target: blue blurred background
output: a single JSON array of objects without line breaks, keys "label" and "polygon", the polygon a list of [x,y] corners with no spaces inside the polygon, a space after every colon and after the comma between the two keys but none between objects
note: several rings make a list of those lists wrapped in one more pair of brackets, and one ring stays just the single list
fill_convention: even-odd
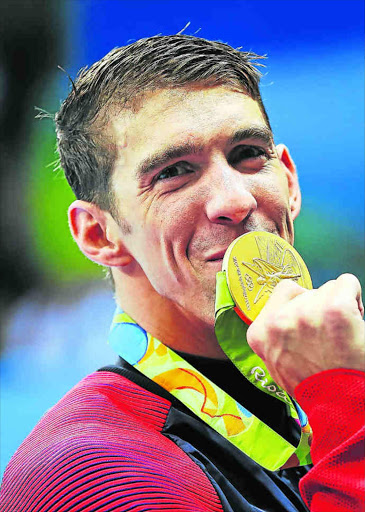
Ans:
[{"label": "blue blurred background", "polygon": [[316,286],[344,272],[355,273],[364,285],[364,6],[362,0],[104,0],[30,1],[1,2],[0,50],[1,154],[0,190],[2,210],[1,221],[1,412],[1,475],[10,457],[44,412],[85,375],[115,359],[106,342],[114,306],[112,292],[100,268],[86,260],[78,251],[68,232],[66,210],[73,197],[61,173],[52,171],[57,156],[52,122],[35,120],[34,105],[54,113],[69,91],[69,80],[56,66],[61,65],[73,78],[81,67],[92,64],[114,47],[124,45],[146,36],[177,33],[190,22],[185,33],[222,41],[269,56],[262,84],[262,93],[272,124],[276,142],[287,143],[297,164],[303,195],[303,210],[296,224],[296,246],[306,261]]}]

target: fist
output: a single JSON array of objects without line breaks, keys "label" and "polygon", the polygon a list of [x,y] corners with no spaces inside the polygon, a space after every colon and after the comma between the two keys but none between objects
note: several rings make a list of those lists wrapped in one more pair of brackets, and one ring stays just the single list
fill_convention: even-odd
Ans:
[{"label": "fist", "polygon": [[294,389],[304,379],[318,372],[336,368],[346,368],[364,370],[365,362],[365,324],[363,320],[364,310],[361,298],[361,286],[356,277],[350,274],[343,274],[337,279],[326,283],[318,289],[306,290],[293,281],[286,280],[279,283],[259,315],[247,330],[247,340],[252,349],[263,359],[272,378],[290,394],[294,397]]}]

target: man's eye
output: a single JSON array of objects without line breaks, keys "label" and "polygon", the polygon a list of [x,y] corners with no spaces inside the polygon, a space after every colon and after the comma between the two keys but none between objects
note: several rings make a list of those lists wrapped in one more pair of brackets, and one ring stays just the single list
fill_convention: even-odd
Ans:
[{"label": "man's eye", "polygon": [[260,161],[269,159],[269,155],[265,149],[257,146],[240,145],[233,149],[230,155],[229,161],[231,165],[235,165],[242,161],[246,160],[255,159],[259,159]]},{"label": "man's eye", "polygon": [[159,181],[167,179],[186,174],[187,173],[193,172],[186,164],[182,163],[178,163],[170,166],[164,169],[155,177],[155,181]]}]

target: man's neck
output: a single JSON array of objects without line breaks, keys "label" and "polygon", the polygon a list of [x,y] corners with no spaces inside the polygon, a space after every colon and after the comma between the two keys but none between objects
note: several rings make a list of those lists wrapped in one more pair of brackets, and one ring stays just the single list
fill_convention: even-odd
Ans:
[{"label": "man's neck", "polygon": [[119,306],[136,322],[148,332],[173,350],[218,359],[227,359],[227,357],[219,346],[213,326],[193,316],[176,304],[158,294],[152,287],[149,282],[144,282],[137,288],[134,280],[124,276],[123,283],[116,280],[116,300]]}]

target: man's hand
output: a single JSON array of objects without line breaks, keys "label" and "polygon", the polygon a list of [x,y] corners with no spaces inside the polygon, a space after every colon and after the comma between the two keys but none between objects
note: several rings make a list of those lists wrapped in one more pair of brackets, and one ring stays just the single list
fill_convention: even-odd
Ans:
[{"label": "man's hand", "polygon": [[247,339],[250,346],[264,361],[272,378],[292,396],[297,385],[306,378],[321,371],[337,368],[347,368],[364,370],[365,354],[365,324],[363,320],[364,310],[361,298],[361,287],[356,277],[350,274],[343,274],[338,279],[328,282],[316,290],[307,290],[292,281],[282,281],[275,288],[270,298],[259,315],[249,328],[247,334]]}]

